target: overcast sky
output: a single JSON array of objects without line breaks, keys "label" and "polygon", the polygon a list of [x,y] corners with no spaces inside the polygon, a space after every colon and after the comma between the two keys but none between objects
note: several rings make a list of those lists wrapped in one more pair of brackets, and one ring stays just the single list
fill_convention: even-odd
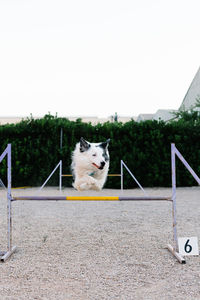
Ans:
[{"label": "overcast sky", "polygon": [[194,0],[49,0],[0,0],[0,99],[1,103],[0,116],[31,116],[42,116],[49,112],[53,114],[58,113],[58,116],[93,116],[106,117],[112,115],[116,112],[122,116],[136,116],[140,113],[153,113],[160,109],[178,109],[200,64],[200,0]]}]

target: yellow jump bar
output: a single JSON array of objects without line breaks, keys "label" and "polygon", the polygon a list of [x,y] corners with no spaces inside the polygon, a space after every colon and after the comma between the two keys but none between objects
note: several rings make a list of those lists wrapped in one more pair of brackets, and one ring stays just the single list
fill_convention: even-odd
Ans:
[{"label": "yellow jump bar", "polygon": [[67,195],[66,200],[73,201],[77,201],[75,200],[80,201],[118,201],[119,199],[119,197],[117,196],[68,196]]}]

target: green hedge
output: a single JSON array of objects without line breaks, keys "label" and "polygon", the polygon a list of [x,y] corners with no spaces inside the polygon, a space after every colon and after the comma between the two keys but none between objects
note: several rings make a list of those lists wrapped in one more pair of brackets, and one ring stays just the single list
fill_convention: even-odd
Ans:
[{"label": "green hedge", "polygon": [[[131,121],[124,124],[116,122],[112,123],[108,122],[103,124],[98,124],[94,126],[89,123],[84,123],[79,119],[73,122],[65,118],[59,118],[47,114],[43,119],[35,119],[31,118],[23,121],[15,125],[13,124],[0,126],[0,152],[2,153],[8,143],[12,143],[12,186],[40,186],[58,163],[61,158],[63,161],[63,173],[70,174],[71,154],[76,144],[81,136],[92,142],[99,142],[111,138],[109,149],[110,153],[110,173],[120,173],[120,160],[122,159],[144,187],[167,186],[171,186],[171,163],[170,144],[175,143],[177,147],[197,174],[200,174],[200,149],[199,145],[200,135],[200,124],[190,124],[182,122],[173,122],[169,124],[165,124],[164,122],[148,121],[138,123]],[[197,184],[182,164],[177,159],[177,186],[189,186]],[[105,187],[120,188],[120,181],[119,177],[109,177]],[[137,186],[125,170],[124,172],[124,184],[125,188],[131,188]],[[0,178],[6,183],[6,160],[0,164]],[[50,180],[49,185],[58,185],[58,171]],[[68,178],[63,178],[63,185],[70,186],[72,180]],[[60,147],[60,137],[61,127],[63,131],[63,146],[61,151]]]}]

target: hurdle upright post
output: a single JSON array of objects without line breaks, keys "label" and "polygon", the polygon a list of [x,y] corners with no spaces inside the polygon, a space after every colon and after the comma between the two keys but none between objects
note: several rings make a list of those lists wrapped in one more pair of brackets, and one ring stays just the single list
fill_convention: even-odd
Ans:
[{"label": "hurdle upright post", "polygon": [[11,249],[12,241],[12,215],[11,198],[11,144],[8,144],[7,164],[7,175],[8,179],[7,188],[7,201],[8,199],[7,208],[8,226],[8,251],[12,250]]},{"label": "hurdle upright post", "polygon": [[[59,176],[59,189],[61,192],[62,188],[62,158],[60,161]],[[63,129],[61,126],[60,135],[60,146],[61,156],[62,154],[63,140]]]},{"label": "hurdle upright post", "polygon": [[121,167],[121,192],[123,192],[123,161],[122,160],[120,161],[121,165],[120,163]]},{"label": "hurdle upright post", "polygon": [[12,205],[11,186],[11,144],[8,144],[6,149],[7,159],[7,252],[4,252],[0,259],[2,261],[6,261],[12,254],[16,249],[16,246],[13,247],[12,244]]},{"label": "hurdle upright post", "polygon": [[177,230],[177,226],[176,209],[176,170],[175,153],[175,145],[173,142],[171,145],[171,162],[172,180],[172,201],[173,207],[172,211],[173,215],[173,225],[174,243],[174,247],[176,251],[178,251],[178,247]]},{"label": "hurdle upright post", "polygon": [[61,192],[62,188],[62,160],[60,160],[60,164],[59,173],[59,189]]},{"label": "hurdle upright post", "polygon": [[174,245],[172,247],[169,243],[167,246],[168,250],[177,258],[180,263],[185,264],[186,262],[183,256],[179,254],[178,246],[177,229],[176,209],[176,173],[175,154],[175,145],[173,142],[171,145],[171,165],[172,191],[172,209],[173,227],[173,241]]}]

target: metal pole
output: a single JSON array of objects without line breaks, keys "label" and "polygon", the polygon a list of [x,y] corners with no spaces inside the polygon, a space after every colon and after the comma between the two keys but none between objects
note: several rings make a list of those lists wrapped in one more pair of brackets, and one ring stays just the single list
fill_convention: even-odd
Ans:
[{"label": "metal pole", "polygon": [[123,165],[132,177],[143,192],[147,197],[147,194],[141,185],[133,174],[127,166],[123,161],[124,160],[121,161]]},{"label": "metal pole", "polygon": [[2,186],[5,190],[6,188],[2,180],[0,178],[0,186]]},{"label": "metal pole", "polygon": [[[59,179],[59,189],[61,192],[62,188],[62,160],[60,160],[60,164]],[[61,128],[60,133],[60,148],[62,154],[63,139],[63,128]]]},{"label": "metal pole", "polygon": [[61,162],[61,160],[56,166],[52,172],[51,173],[43,184],[40,188],[39,190],[41,190],[46,184],[51,177],[57,169],[59,166]]},{"label": "metal pole", "polygon": [[12,199],[11,192],[11,144],[8,144],[7,149],[8,152],[7,153],[7,188],[7,214],[8,232],[8,251],[11,251],[12,247],[12,216],[11,199]]},{"label": "metal pole", "polygon": [[173,224],[174,242],[174,247],[176,251],[178,251],[178,247],[177,230],[176,212],[176,172],[175,155],[175,144],[172,143],[171,146],[171,159],[172,177],[172,204]]},{"label": "metal pole", "polygon": [[63,138],[63,128],[61,128],[60,135],[60,148],[62,151]]},{"label": "metal pole", "polygon": [[61,192],[62,188],[62,160],[60,160],[60,165],[59,178],[59,189]]},{"label": "metal pole", "polygon": [[194,171],[190,166],[187,161],[186,161],[182,155],[175,146],[174,144],[174,151],[175,153],[187,169],[191,174],[196,181],[197,181],[198,185],[200,185],[200,179]]},{"label": "metal pole", "polygon": [[123,192],[123,163],[121,159],[121,192]]}]

